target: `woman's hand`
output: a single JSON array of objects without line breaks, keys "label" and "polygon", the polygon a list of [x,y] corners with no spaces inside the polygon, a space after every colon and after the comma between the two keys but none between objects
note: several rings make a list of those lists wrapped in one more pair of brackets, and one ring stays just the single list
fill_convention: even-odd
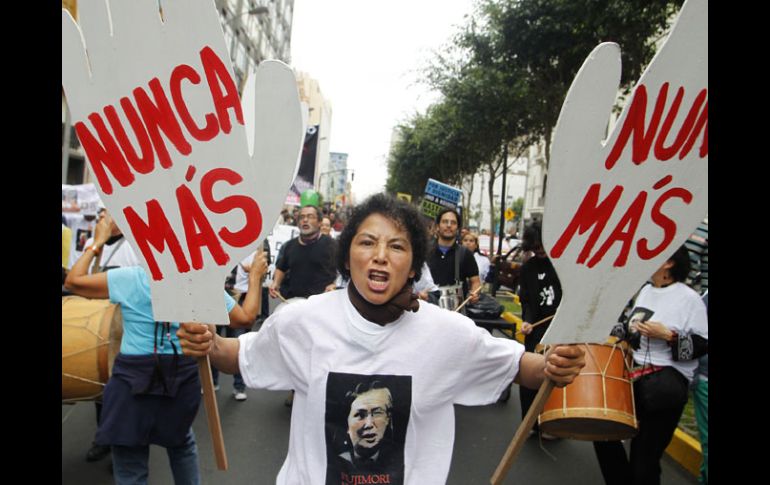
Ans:
[{"label": "woman's hand", "polygon": [[100,248],[103,247],[112,235],[113,229],[115,226],[113,219],[106,209],[101,215],[94,229],[94,245]]},{"label": "woman's hand", "polygon": [[673,338],[674,332],[660,322],[648,321],[636,324],[636,328],[640,334],[649,338],[655,338],[667,341],[669,341]]},{"label": "woman's hand", "polygon": [[180,343],[184,355],[195,357],[204,357],[214,349],[216,329],[214,325],[210,325],[195,323],[182,323],[176,333]]},{"label": "woman's hand", "polygon": [[521,328],[520,332],[524,335],[528,335],[532,332],[533,326],[533,325],[528,322],[523,322]]},{"label": "woman's hand", "polygon": [[248,269],[249,275],[251,277],[253,277],[260,281],[264,276],[268,270],[267,258],[264,252],[260,250],[256,252],[254,257]]},{"label": "woman's hand", "polygon": [[585,351],[581,346],[575,345],[560,345],[552,348],[547,354],[546,353],[544,375],[555,383],[556,387],[564,387],[572,382],[580,373],[585,364]]}]

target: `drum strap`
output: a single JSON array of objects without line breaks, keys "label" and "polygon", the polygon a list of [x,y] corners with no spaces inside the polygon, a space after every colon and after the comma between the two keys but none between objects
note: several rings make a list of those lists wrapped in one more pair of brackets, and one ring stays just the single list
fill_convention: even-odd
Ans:
[{"label": "drum strap", "polygon": [[662,366],[651,365],[647,365],[640,368],[632,369],[629,373],[629,378],[633,381],[637,380],[643,376],[657,372],[662,370],[666,367]]},{"label": "drum strap", "polygon": [[154,355],[155,365],[152,376],[147,387],[141,394],[148,393],[152,388],[155,382],[159,381],[163,387],[164,393],[168,393],[169,389],[167,383],[166,378],[163,374],[157,352],[158,348],[158,326],[162,324],[162,331],[160,337],[160,345],[162,350],[164,345],[163,340],[164,333],[172,347],[173,353],[173,363],[172,380],[176,378],[178,367],[178,352],[176,347],[171,338],[170,331],[170,322],[161,322],[155,321],[153,357]]},{"label": "drum strap", "polygon": [[460,260],[464,255],[463,251],[464,247],[460,244],[455,243],[454,265],[455,269],[454,274],[455,280],[455,284],[460,284],[459,270]]}]

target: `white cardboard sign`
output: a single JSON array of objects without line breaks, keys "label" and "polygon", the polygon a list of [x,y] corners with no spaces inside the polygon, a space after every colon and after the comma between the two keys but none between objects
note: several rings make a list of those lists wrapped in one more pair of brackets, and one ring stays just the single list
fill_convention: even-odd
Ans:
[{"label": "white cardboard sign", "polygon": [[543,339],[544,343],[604,342],[626,303],[640,287],[679,247],[707,213],[708,161],[708,0],[687,0],[670,35],[641,77],[612,133],[604,140],[609,115],[617,94],[620,77],[620,49],[615,43],[600,44],[589,56],[578,73],[565,99],[555,131],[543,222],[543,241],[563,286],[563,297],[555,317]]},{"label": "white cardboard sign", "polygon": [[293,70],[279,61],[263,61],[246,86],[241,104],[217,11],[213,0],[164,0],[160,14],[157,0],[105,1],[80,1],[78,24],[62,9],[62,83],[77,134],[83,147],[100,196],[150,275],[154,319],[161,321],[191,321],[222,324],[228,323],[223,297],[223,282],[230,269],[257,246],[275,221],[297,168],[304,134],[304,120]]}]

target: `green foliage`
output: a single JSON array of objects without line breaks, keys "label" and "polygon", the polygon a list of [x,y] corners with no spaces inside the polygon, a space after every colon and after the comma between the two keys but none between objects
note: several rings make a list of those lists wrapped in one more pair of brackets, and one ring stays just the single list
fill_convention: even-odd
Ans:
[{"label": "green foliage", "polygon": [[550,157],[549,144],[566,93],[580,67],[589,53],[601,42],[615,42],[621,46],[622,67],[621,84],[627,91],[638,78],[655,53],[655,40],[665,32],[671,15],[679,9],[684,0],[520,0],[515,2],[502,0],[481,0],[478,22],[486,27],[480,34],[471,29],[461,39],[471,56],[470,63],[501,71],[506,82],[524,83],[535,101],[530,108],[530,128],[546,138],[546,159]]},{"label": "green foliage", "polygon": [[479,0],[475,13],[449,46],[426,69],[424,81],[442,94],[444,98],[422,114],[417,114],[398,127],[401,138],[392,151],[388,163],[387,191],[421,194],[429,177],[458,186],[460,179],[484,167],[493,179],[501,174],[501,149],[505,144],[514,158],[541,138],[546,144],[546,159],[550,158],[550,140],[567,90],[588,54],[601,42],[617,42],[622,52],[622,85],[627,91],[637,79],[655,53],[655,42],[666,30],[671,17],[681,6],[684,0]]}]

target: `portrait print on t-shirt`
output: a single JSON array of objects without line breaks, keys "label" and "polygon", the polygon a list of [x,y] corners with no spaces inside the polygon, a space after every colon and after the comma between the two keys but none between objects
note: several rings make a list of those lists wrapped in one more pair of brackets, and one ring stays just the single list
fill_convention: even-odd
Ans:
[{"label": "portrait print on t-shirt", "polygon": [[378,483],[387,484],[403,484],[404,474],[404,446],[411,405],[412,376],[378,375],[362,375],[330,372],[327,380],[325,426],[327,458],[326,485],[349,485]]},{"label": "portrait print on t-shirt", "polygon": [[634,326],[647,321],[651,318],[654,313],[653,311],[643,307],[636,307],[630,312],[630,316],[628,322],[629,326],[629,330],[631,330],[633,324]]}]

